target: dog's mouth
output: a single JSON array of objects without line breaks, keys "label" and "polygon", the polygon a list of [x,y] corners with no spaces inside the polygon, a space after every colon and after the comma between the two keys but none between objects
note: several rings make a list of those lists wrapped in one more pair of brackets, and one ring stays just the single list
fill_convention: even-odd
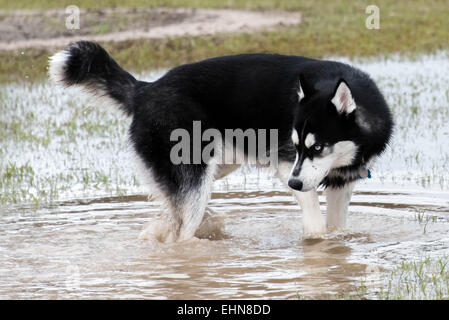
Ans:
[{"label": "dog's mouth", "polygon": [[331,171],[331,169],[327,169],[329,170],[326,170],[322,178],[320,179],[315,178],[313,182],[304,181],[300,178],[301,174],[297,176],[291,176],[289,180],[288,181],[288,186],[294,190],[303,192],[307,192],[314,189],[318,188],[324,182]]}]

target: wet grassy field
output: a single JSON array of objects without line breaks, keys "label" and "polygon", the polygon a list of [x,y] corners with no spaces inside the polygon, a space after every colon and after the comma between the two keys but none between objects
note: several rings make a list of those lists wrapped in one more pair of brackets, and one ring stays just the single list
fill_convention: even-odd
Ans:
[{"label": "wet grassy field", "polygon": [[[373,178],[358,184],[350,209],[348,232],[330,234],[324,239],[316,241],[301,241],[301,213],[286,188],[268,173],[245,168],[215,183],[211,207],[215,214],[202,237],[216,240],[195,240],[188,251],[181,245],[157,245],[136,239],[145,223],[157,218],[160,214],[158,203],[146,201],[145,188],[136,176],[127,140],[127,130],[130,120],[110,107],[88,100],[75,89],[65,89],[46,82],[15,82],[1,86],[0,173],[1,258],[5,263],[0,270],[0,297],[31,298],[212,298],[367,298],[384,299],[403,298],[424,299],[448,297],[447,257],[449,253],[449,219],[448,172],[449,147],[446,141],[449,134],[449,100],[448,75],[440,71],[449,67],[448,53],[443,51],[410,59],[400,55],[384,58],[335,59],[353,64],[371,74],[383,92],[394,114],[396,126],[391,145],[372,170]],[[66,282],[71,270],[78,270],[79,287],[71,288]],[[163,74],[163,70],[135,75],[140,79],[153,80]],[[22,276],[8,273],[12,265]],[[10,290],[12,283],[22,290]],[[220,256],[211,256],[211,252],[220,252]],[[208,275],[200,281],[199,274]]]},{"label": "wet grassy field", "polygon": [[[90,196],[89,194],[120,195],[142,191],[137,177],[133,174],[131,154],[127,142],[127,128],[131,121],[109,106],[98,106],[95,101],[89,101],[76,90],[68,90],[46,82],[22,82],[5,84],[0,89],[0,94],[2,98],[0,136],[2,143],[0,169],[1,183],[0,204],[31,203],[37,206],[50,204],[61,198]],[[419,188],[447,190],[449,182],[449,149],[445,141],[449,134],[449,110],[447,106],[449,102],[448,76],[441,69],[448,65],[446,51],[431,55],[424,55],[412,60],[399,56],[383,59],[359,59],[351,62],[372,75],[381,88],[395,115],[396,126],[393,141],[387,152],[376,165],[370,183],[391,185],[403,188]],[[162,71],[140,75],[140,78],[151,80],[161,75]],[[350,62],[347,58],[338,60]]]}]

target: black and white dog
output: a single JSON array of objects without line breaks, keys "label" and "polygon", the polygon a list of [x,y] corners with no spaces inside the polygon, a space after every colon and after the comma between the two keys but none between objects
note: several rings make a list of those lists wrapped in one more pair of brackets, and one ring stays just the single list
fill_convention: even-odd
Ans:
[{"label": "black and white dog", "polygon": [[[172,131],[181,128],[192,134],[192,123],[200,120],[202,131],[213,128],[222,133],[228,129],[277,129],[277,148],[268,152],[276,152],[278,160],[274,169],[280,179],[292,189],[303,210],[303,229],[305,237],[320,237],[330,228],[344,228],[349,203],[355,182],[369,173],[370,162],[384,151],[389,141],[393,126],[392,116],[380,91],[367,74],[346,64],[300,57],[271,54],[246,54],[214,58],[173,68],[157,81],[150,83],[137,80],[117,64],[99,44],[82,41],[70,45],[50,58],[49,74],[52,80],[67,86],[76,85],[85,88],[94,95],[106,97],[133,119],[129,132],[130,139],[148,181],[164,201],[168,210],[169,234],[165,241],[179,241],[192,238],[201,223],[210,197],[213,182],[236,169],[240,165],[211,161],[196,163],[173,163],[169,157],[175,142],[170,139]],[[321,185],[326,186],[327,206],[327,224],[321,213],[316,188]],[[248,149],[239,150],[248,156]],[[211,158],[219,156],[217,151]],[[201,150],[205,147],[202,140]]]}]

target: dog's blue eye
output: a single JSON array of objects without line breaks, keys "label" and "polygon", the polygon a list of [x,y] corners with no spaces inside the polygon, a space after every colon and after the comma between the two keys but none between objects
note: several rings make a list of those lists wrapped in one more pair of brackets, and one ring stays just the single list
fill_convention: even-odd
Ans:
[{"label": "dog's blue eye", "polygon": [[322,145],[318,144],[315,144],[314,146],[314,150],[318,152],[322,150]]}]

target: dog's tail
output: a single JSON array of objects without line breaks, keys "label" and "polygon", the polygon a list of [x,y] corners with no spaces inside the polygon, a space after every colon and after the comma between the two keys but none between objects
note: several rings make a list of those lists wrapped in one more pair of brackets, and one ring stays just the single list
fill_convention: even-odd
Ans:
[{"label": "dog's tail", "polygon": [[127,115],[132,115],[134,111],[134,100],[135,88],[137,81],[133,76],[121,68],[99,44],[87,41],[81,41],[70,44],[68,47],[49,58],[49,78],[55,82],[68,86],[77,85],[86,88],[88,92],[96,96],[111,98]]}]

